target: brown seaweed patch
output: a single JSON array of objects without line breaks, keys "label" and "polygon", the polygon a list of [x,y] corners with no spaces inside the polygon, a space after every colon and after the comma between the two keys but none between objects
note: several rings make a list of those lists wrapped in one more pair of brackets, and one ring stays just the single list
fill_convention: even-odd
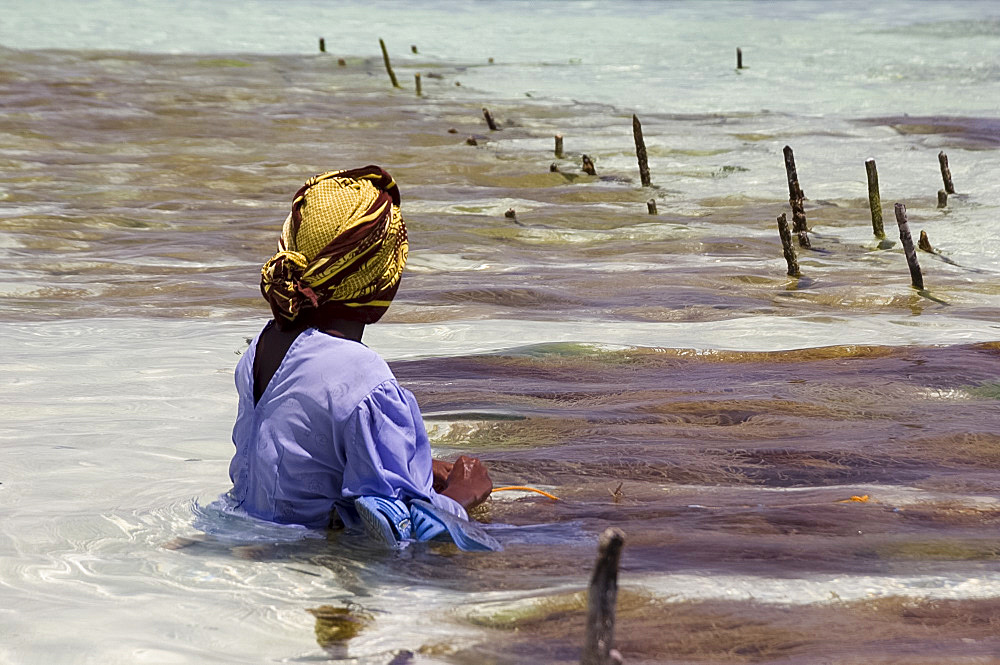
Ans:
[{"label": "brown seaweed patch", "polygon": [[[513,630],[554,620],[560,620],[567,617],[585,612],[587,607],[587,591],[579,591],[570,593],[556,594],[533,598],[512,603],[504,603],[492,606],[480,606],[466,617],[470,623],[484,627],[508,630]],[[618,611],[622,613],[647,610],[657,601],[651,596],[643,593],[622,589],[618,595]]]},{"label": "brown seaweed patch", "polygon": [[515,189],[526,189],[564,186],[567,182],[566,174],[545,171],[537,173],[527,173],[508,175],[487,175],[483,174],[471,176],[469,181],[475,185],[485,187],[493,187]]},{"label": "brown seaweed patch", "polygon": [[578,301],[568,298],[559,297],[542,289],[524,288],[483,288],[479,289],[448,290],[435,294],[435,301],[447,304],[483,303],[501,307],[548,308],[560,305],[564,306],[578,304]]},{"label": "brown seaweed patch", "polygon": [[994,508],[971,506],[955,502],[936,502],[904,507],[899,512],[906,521],[935,525],[942,525],[966,527],[976,527],[980,526],[993,527],[1000,526],[1000,507]]},{"label": "brown seaweed patch", "polygon": [[[507,460],[490,460],[491,473],[517,479],[519,484],[540,485],[551,485],[557,488],[556,494],[562,496],[566,494],[564,487],[580,487],[589,479],[596,479],[605,484],[617,481],[663,483],[686,485],[717,484],[743,484],[754,483],[734,464],[733,455],[724,452],[710,451],[706,454],[683,453],[679,451],[670,461],[652,461],[641,458],[624,458],[620,455],[590,462],[565,461],[553,459]],[[603,486],[590,488],[594,496],[607,496],[607,490]]]},{"label": "brown seaweed patch", "polygon": [[[902,359],[913,353],[913,349],[868,345],[844,345],[771,352],[684,349],[656,347],[627,347],[610,349],[605,346],[571,343],[546,343],[503,354],[471,356],[448,360],[448,364],[461,363],[464,372],[495,375],[499,372],[511,376],[526,375],[560,379],[576,377],[599,376],[602,369],[627,366],[672,369],[693,363],[704,364],[732,364],[773,366],[777,363],[802,363],[835,360],[872,360],[896,357]],[[440,365],[442,361],[432,360],[394,363],[394,370],[405,376],[412,367],[413,377],[419,379],[433,366]]]},{"label": "brown seaweed patch", "polygon": [[828,485],[832,484],[881,482],[891,477],[897,479],[904,475],[904,469],[909,465],[906,461],[862,454],[838,451],[803,451],[787,449],[755,449],[732,451],[735,465],[746,478],[776,486]]},{"label": "brown seaweed patch", "polygon": [[862,119],[858,121],[863,124],[888,126],[903,135],[925,136],[932,135],[948,136],[952,142],[957,142],[971,148],[993,148],[1000,141],[997,137],[997,132],[1000,122],[995,118],[952,116],[892,116]]},{"label": "brown seaweed patch", "polygon": [[882,622],[926,629],[956,638],[979,639],[1000,635],[1000,598],[968,600],[941,599],[937,600],[895,597],[841,604],[846,611]]},{"label": "brown seaweed patch", "polygon": [[994,561],[1000,559],[1000,540],[936,540],[912,541],[885,543],[876,548],[875,552],[879,557],[884,558],[927,561]]},{"label": "brown seaweed patch", "polygon": [[780,415],[807,418],[837,419],[850,418],[857,419],[868,415],[856,411],[829,407],[814,403],[775,399],[773,400],[716,400],[680,402],[673,402],[639,407],[639,412],[648,412],[681,415],[688,416],[690,422],[698,422],[703,424],[734,425],[745,423],[756,417]]},{"label": "brown seaweed patch", "polygon": [[[795,654],[810,637],[809,633],[756,618],[749,613],[727,612],[723,609],[700,603],[668,603],[640,592],[621,589],[618,596],[616,646],[628,662],[645,662],[649,659],[684,659],[715,662],[757,662]],[[570,640],[583,633],[587,599],[585,592],[551,596],[510,605],[493,613],[469,618],[476,625],[517,632],[523,641],[535,640],[550,644],[555,641]]]},{"label": "brown seaweed patch", "polygon": [[[1000,599],[974,600],[927,600],[894,597],[806,606],[780,606],[741,601],[698,601],[668,602],[635,594],[636,604],[621,603],[614,640],[626,663],[678,662],[709,663],[815,662],[904,664],[954,662],[993,663],[1000,629]],[[550,606],[540,602],[524,616],[504,616],[493,628],[513,636],[452,653],[449,662],[465,664],[538,662],[557,663],[579,662],[579,642],[583,633],[584,607],[573,607],[583,596],[566,595],[553,598]]]},{"label": "brown seaweed patch", "polygon": [[945,464],[966,465],[994,469],[1000,466],[1000,434],[989,432],[963,432],[939,437],[920,439],[910,442],[910,447],[932,459]]}]

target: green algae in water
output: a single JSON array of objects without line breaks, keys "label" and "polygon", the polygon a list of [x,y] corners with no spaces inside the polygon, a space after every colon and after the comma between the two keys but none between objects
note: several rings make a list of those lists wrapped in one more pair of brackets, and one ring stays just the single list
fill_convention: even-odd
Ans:
[{"label": "green algae in water", "polygon": [[774,135],[761,133],[734,133],[732,136],[743,141],[754,142],[765,141],[775,139]]},{"label": "green algae in water", "polygon": [[555,357],[580,358],[592,359],[603,358],[609,354],[609,349],[600,345],[568,342],[554,342],[531,345],[510,351],[503,354],[507,356],[536,358]]},{"label": "green algae in water", "polygon": [[584,363],[597,363],[601,365],[629,365],[640,361],[645,356],[656,354],[660,349],[650,347],[616,346],[590,343],[554,342],[531,345],[511,350],[494,357],[546,361],[559,360],[572,362],[578,360],[583,368]]},{"label": "green algae in water", "polygon": [[531,448],[554,446],[569,440],[580,427],[580,421],[565,419],[539,417],[513,421],[509,420],[477,422],[454,423],[445,429],[431,431],[432,445],[443,446],[472,451],[492,449]]},{"label": "green algae in water", "polygon": [[206,59],[197,61],[197,65],[201,67],[251,67],[250,63],[235,59],[223,58],[219,58],[217,59]]},{"label": "green algae in water", "polygon": [[[473,611],[467,618],[470,623],[479,626],[504,630],[515,630],[530,625],[551,621],[556,621],[571,615],[585,615],[588,602],[586,590],[518,600],[513,602],[484,605]],[[619,612],[645,611],[659,602],[649,594],[631,590],[619,589],[617,607]]]},{"label": "green algae in water", "polygon": [[713,172],[713,177],[719,178],[727,176],[734,173],[744,172],[748,172],[750,169],[740,166],[726,165]]},{"label": "green algae in water", "polygon": [[966,387],[965,390],[972,396],[983,398],[1000,400],[1000,382],[988,382],[975,386]]},{"label": "green algae in water", "polygon": [[328,605],[324,605],[319,607],[307,609],[309,613],[316,617],[315,632],[317,643],[322,647],[338,646],[355,637],[373,621],[372,616],[360,610],[347,607],[336,607]]}]

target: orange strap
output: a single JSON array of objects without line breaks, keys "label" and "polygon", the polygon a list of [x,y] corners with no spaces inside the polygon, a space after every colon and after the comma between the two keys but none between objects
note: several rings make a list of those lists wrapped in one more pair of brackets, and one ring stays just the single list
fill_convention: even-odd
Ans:
[{"label": "orange strap", "polygon": [[549,498],[557,501],[561,499],[547,492],[532,487],[524,486],[506,486],[506,487],[493,488],[492,492],[515,490],[535,492]]}]

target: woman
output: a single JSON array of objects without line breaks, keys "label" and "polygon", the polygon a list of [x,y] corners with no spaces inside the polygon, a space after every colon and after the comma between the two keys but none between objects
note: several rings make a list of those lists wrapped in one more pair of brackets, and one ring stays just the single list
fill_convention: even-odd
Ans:
[{"label": "woman", "polygon": [[406,231],[399,209],[399,192],[390,175],[376,165],[358,169],[323,173],[308,180],[295,196],[278,243],[278,252],[262,267],[261,290],[274,315],[243,356],[235,372],[240,405],[232,436],[237,449],[230,466],[231,500],[249,515],[268,521],[320,528],[342,524],[348,527],[362,526],[384,543],[443,536],[466,523],[468,509],[486,499],[493,485],[480,460],[462,456],[454,464],[432,461],[429,442],[414,395],[399,385],[384,360],[361,343],[365,325],[379,320],[396,294],[408,250]]}]

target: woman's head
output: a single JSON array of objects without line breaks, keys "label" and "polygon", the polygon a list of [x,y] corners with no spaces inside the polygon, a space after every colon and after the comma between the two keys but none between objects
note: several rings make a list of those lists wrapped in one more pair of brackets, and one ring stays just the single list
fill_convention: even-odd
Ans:
[{"label": "woman's head", "polygon": [[277,322],[284,327],[300,323],[314,313],[309,310],[322,310],[325,315],[373,324],[381,317],[396,293],[408,251],[406,229],[399,211],[399,192],[391,176],[376,165],[358,169],[328,172],[310,178],[293,198],[292,209],[284,224],[276,254],[262,266],[261,291],[271,308]]}]

